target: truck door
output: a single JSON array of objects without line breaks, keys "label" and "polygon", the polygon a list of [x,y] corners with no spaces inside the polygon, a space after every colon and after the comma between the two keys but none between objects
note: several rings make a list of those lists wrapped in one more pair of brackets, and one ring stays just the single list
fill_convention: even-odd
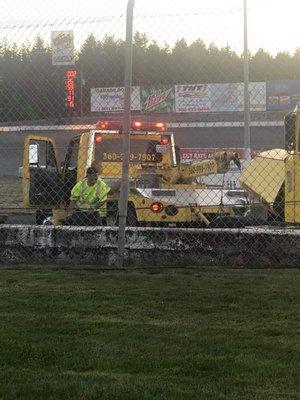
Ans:
[{"label": "truck door", "polygon": [[70,200],[71,189],[73,188],[77,181],[78,168],[80,168],[79,152],[80,146],[80,135],[71,139],[68,146],[65,159],[63,165],[62,174],[64,185],[64,189],[66,196],[66,201]]},{"label": "truck door", "polygon": [[62,177],[58,161],[56,148],[54,140],[49,137],[31,135],[26,137],[24,142],[22,174],[23,192],[23,202],[25,207],[55,207],[60,205],[65,199]]}]

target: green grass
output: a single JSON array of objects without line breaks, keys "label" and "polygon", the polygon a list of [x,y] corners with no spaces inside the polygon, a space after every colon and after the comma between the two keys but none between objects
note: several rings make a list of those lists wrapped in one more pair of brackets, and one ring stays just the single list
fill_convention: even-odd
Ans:
[{"label": "green grass", "polygon": [[203,399],[208,400],[229,399],[258,400],[279,399],[299,399],[295,378],[298,373],[296,361],[299,350],[299,336],[297,318],[299,311],[299,270],[212,270],[204,269],[107,272],[92,270],[45,268],[1,268],[0,274],[0,399],[48,399],[59,400],[126,399],[130,400],[151,399]]}]

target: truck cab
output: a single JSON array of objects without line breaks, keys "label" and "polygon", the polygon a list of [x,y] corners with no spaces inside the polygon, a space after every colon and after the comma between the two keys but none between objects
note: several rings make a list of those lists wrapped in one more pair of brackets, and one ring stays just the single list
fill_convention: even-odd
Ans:
[{"label": "truck cab", "polygon": [[[109,197],[109,210],[116,214],[118,202],[118,192],[122,171],[122,124],[117,121],[100,121],[94,130],[77,135],[70,140],[62,162],[55,141],[51,136],[28,135],[24,142],[22,172],[23,194],[23,203],[26,208],[37,208],[37,223],[41,223],[51,209],[56,224],[65,217],[65,211],[69,202],[71,189],[78,181],[84,179],[88,167],[95,165],[99,168],[101,176],[113,190],[114,194]],[[153,168],[175,165],[178,161],[173,134],[166,131],[166,125],[162,123],[143,123],[133,120],[132,125],[130,143],[129,168],[130,192],[135,197],[139,197],[136,188],[152,187],[158,189],[160,185],[152,172]]]}]

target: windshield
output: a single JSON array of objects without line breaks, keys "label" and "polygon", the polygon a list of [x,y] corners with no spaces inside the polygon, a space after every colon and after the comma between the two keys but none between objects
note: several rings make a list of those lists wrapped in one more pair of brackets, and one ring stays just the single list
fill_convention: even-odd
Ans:
[{"label": "windshield", "polygon": [[[129,157],[130,163],[160,163],[163,158],[163,152],[168,151],[169,146],[162,145],[159,138],[156,140],[149,140],[134,138],[131,137],[130,142],[130,155]],[[122,137],[112,138],[106,138],[102,137],[101,141],[98,141],[96,136],[95,154],[95,158],[97,162],[122,162],[123,155],[122,154]]]}]

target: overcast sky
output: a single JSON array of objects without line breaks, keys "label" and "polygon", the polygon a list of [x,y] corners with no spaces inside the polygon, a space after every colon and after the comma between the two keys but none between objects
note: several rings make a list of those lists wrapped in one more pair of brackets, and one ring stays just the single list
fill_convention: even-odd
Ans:
[{"label": "overcast sky", "polygon": [[[59,30],[70,29],[74,31],[75,42],[76,48],[80,46],[89,33],[94,33],[96,37],[101,38],[106,34],[113,35],[118,38],[124,38],[124,25],[127,0],[0,0],[1,7],[0,38],[19,44],[26,42],[32,42],[33,38],[39,34],[50,44],[51,30]],[[213,42],[219,47],[229,44],[232,49],[240,53],[243,48],[243,0],[135,0],[135,8],[134,29],[147,34],[150,38],[162,43],[166,42],[172,45],[178,38],[185,37],[188,42],[200,37],[208,44]],[[288,51],[292,53],[300,44],[300,25],[298,21],[300,13],[300,0],[248,0],[249,46],[250,50],[254,52],[261,47],[275,55],[278,51]]]}]

